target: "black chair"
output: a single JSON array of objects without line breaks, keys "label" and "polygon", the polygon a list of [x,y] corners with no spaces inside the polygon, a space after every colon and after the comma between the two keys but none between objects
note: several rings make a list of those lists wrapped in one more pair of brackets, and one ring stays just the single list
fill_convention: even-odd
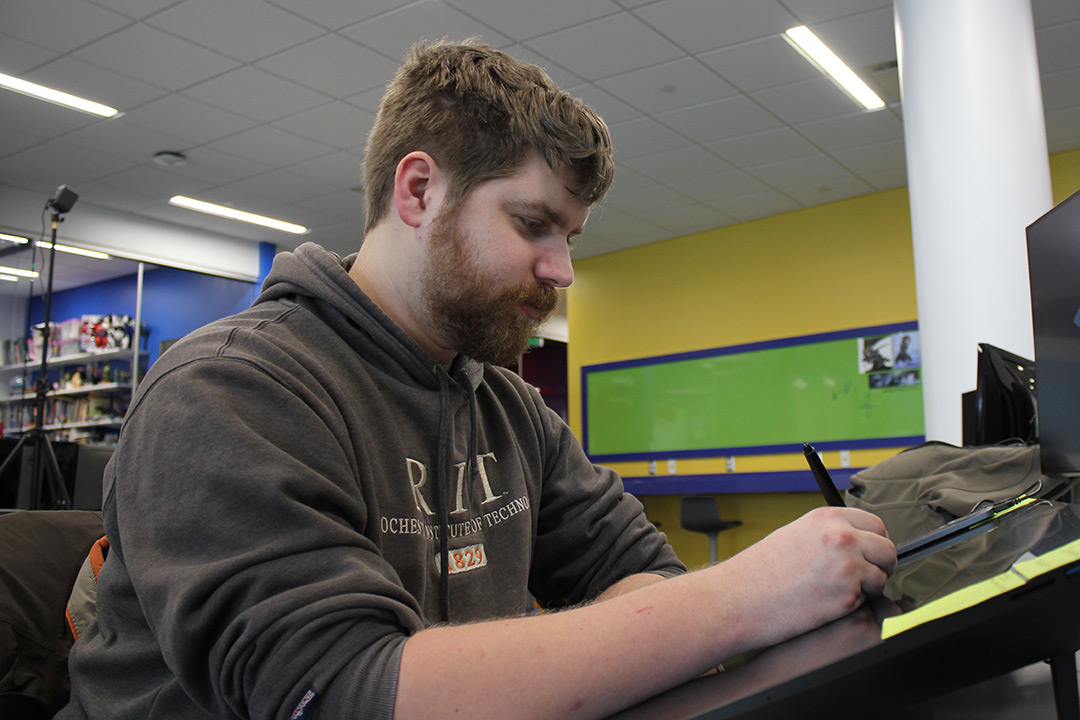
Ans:
[{"label": "black chair", "polygon": [[708,535],[710,544],[710,563],[714,565],[717,561],[717,537],[720,532],[741,526],[741,521],[733,520],[722,520],[719,515],[718,506],[715,498],[711,496],[688,496],[682,498],[680,522],[683,528],[695,532],[699,532]]}]

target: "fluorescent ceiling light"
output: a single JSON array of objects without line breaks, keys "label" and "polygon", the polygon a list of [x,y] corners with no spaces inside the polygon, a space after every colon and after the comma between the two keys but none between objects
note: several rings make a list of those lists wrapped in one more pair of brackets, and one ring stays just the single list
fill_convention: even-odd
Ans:
[{"label": "fluorescent ceiling light", "polygon": [[182,196],[174,196],[169,200],[170,204],[205,213],[271,228],[294,234],[302,234],[308,231],[306,227],[297,225],[239,210],[196,200]]},{"label": "fluorescent ceiling light", "polygon": [[115,116],[119,113],[117,109],[86,99],[0,73],[0,87],[4,87],[10,90],[77,110],[107,118]]},{"label": "fluorescent ceiling light", "polygon": [[21,277],[34,278],[39,277],[39,273],[35,271],[30,271],[17,268],[13,268],[4,266],[0,266],[0,273],[13,275]]},{"label": "fluorescent ceiling light", "polygon": [[799,26],[787,30],[784,37],[810,61],[839,84],[847,93],[868,110],[884,108],[885,104],[866,84],[815,35],[805,26]]},{"label": "fluorescent ceiling light", "polygon": [[17,244],[27,244],[29,241],[29,239],[21,236],[16,236],[4,233],[0,233],[0,240],[11,242]]},{"label": "fluorescent ceiling light", "polygon": [[7,281],[16,282],[20,279],[14,276],[0,273],[0,281]]},{"label": "fluorescent ceiling light", "polygon": [[[55,248],[57,251],[99,259],[110,259],[109,255],[105,253],[61,244],[57,243]],[[47,249],[52,249],[52,243],[45,241],[37,241],[36,246]]]}]

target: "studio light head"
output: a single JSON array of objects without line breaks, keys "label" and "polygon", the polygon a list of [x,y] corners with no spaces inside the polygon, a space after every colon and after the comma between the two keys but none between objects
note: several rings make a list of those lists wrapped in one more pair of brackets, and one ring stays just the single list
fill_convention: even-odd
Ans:
[{"label": "studio light head", "polygon": [[66,185],[60,185],[57,189],[53,196],[47,202],[46,207],[51,208],[58,214],[62,214],[70,211],[78,198],[77,194],[69,189]]}]

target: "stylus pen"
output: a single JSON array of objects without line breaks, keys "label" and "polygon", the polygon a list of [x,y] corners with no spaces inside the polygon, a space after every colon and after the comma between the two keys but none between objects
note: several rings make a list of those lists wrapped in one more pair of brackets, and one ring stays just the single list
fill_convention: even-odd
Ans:
[{"label": "stylus pen", "polygon": [[836,507],[844,507],[845,503],[814,447],[808,443],[804,443],[803,449],[808,463],[816,481],[828,505]]}]

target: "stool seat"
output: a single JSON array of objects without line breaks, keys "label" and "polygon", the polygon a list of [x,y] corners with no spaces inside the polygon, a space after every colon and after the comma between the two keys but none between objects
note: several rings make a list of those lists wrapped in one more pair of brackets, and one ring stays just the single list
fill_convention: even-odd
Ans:
[{"label": "stool seat", "polygon": [[688,496],[682,498],[680,521],[683,528],[695,532],[705,533],[709,538],[710,544],[710,563],[714,565],[717,561],[717,537],[720,532],[742,526],[741,520],[724,520],[720,518],[717,501],[713,496]]}]

